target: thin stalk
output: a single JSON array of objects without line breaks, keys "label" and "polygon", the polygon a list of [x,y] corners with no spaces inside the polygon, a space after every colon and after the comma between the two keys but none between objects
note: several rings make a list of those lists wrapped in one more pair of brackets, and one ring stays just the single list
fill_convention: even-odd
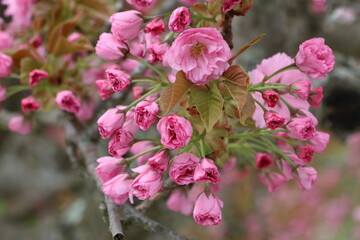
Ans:
[{"label": "thin stalk", "polygon": [[129,58],[130,59],[137,61],[142,64],[151,69],[160,76],[161,80],[166,83],[169,82],[169,81],[165,75],[159,70],[157,68],[145,61],[143,61],[143,60],[136,57],[130,55]]},{"label": "thin stalk", "polygon": [[133,78],[132,76],[132,81],[135,80],[144,80],[145,79],[155,81],[159,81],[159,79],[154,78],[146,76],[134,76]]},{"label": "thin stalk", "polygon": [[136,139],[135,142],[149,141],[154,142],[159,142],[160,144],[160,139],[152,139],[146,138],[144,139]]},{"label": "thin stalk", "polygon": [[279,89],[289,90],[290,87],[288,86],[269,86],[265,87],[258,87],[256,88],[250,87],[249,91],[259,91]]},{"label": "thin stalk", "polygon": [[142,101],[147,97],[152,94],[158,91],[159,89],[160,91],[161,86],[159,86],[155,88],[145,94],[135,101],[133,102],[129,105],[128,106],[124,111],[125,112],[129,111],[131,108],[137,104]]},{"label": "thin stalk", "polygon": [[254,99],[255,102],[261,107],[265,114],[267,111],[268,111],[263,104],[261,104],[258,100]]},{"label": "thin stalk", "polygon": [[267,81],[278,74],[287,70],[293,69],[297,68],[295,64],[291,64],[289,65],[284,67],[280,69],[272,74],[268,76],[265,76],[263,80],[263,82],[266,82]]},{"label": "thin stalk", "polygon": [[126,164],[128,165],[132,163],[132,161],[148,153],[162,149],[164,147],[161,145],[155,147],[145,151],[141,153],[126,159],[122,162],[120,163],[122,164]]},{"label": "thin stalk", "polygon": [[133,80],[130,82],[135,83],[152,83],[155,81],[149,80]]}]

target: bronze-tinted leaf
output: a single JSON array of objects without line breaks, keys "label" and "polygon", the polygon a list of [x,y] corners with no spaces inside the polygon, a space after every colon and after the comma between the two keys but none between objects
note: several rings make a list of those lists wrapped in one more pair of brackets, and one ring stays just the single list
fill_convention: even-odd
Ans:
[{"label": "bronze-tinted leaf", "polygon": [[68,20],[70,21],[66,21],[59,24],[52,30],[48,39],[47,46],[49,53],[54,53],[55,49],[55,47],[59,44],[58,41],[63,41],[62,38],[63,37],[67,38],[66,37],[72,32],[75,27],[77,23],[77,21],[75,20]]},{"label": "bronze-tinted leaf", "polygon": [[244,125],[246,125],[246,121],[247,119],[252,117],[255,111],[256,105],[255,107],[255,102],[251,94],[247,94],[246,102],[245,103],[241,110],[240,115],[240,122]]}]

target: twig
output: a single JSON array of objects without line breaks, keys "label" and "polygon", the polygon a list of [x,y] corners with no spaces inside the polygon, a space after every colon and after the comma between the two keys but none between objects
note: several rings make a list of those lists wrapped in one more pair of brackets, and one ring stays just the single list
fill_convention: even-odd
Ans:
[{"label": "twig", "polygon": [[232,22],[234,15],[233,11],[230,11],[225,14],[223,25],[222,34],[222,35],[224,39],[232,50],[233,47],[233,39],[232,26]]}]

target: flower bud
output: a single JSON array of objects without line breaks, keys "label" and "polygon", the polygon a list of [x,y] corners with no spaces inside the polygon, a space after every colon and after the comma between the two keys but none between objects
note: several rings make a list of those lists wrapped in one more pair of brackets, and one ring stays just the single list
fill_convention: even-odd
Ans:
[{"label": "flower bud", "polygon": [[267,106],[272,108],[276,106],[279,100],[279,98],[278,93],[268,90],[267,90],[263,92],[262,96],[267,105]]},{"label": "flower bud", "polygon": [[108,80],[96,80],[95,84],[99,91],[100,97],[101,95],[102,100],[106,100],[107,98],[111,97],[114,92],[114,91],[111,84]]},{"label": "flower bud", "polygon": [[315,126],[312,119],[309,117],[302,116],[300,117],[293,118],[287,126],[287,128],[290,132],[288,134],[289,137],[303,141],[306,141],[312,139],[315,135]]},{"label": "flower bud", "polygon": [[298,152],[297,154],[302,161],[306,163],[310,163],[312,160],[314,152],[314,147],[309,145],[307,146],[301,146],[297,148]]},{"label": "flower bud", "polygon": [[161,190],[162,182],[162,177],[160,173],[156,171],[152,170],[152,168],[148,165],[144,165],[132,170],[135,172],[140,173],[134,180],[131,186],[130,194],[130,201],[133,202],[133,196],[135,196],[139,199],[141,200],[148,199],[152,197]]},{"label": "flower bud", "polygon": [[111,200],[120,205],[124,203],[129,197],[129,193],[131,184],[133,180],[132,179],[128,179],[129,175],[127,174],[120,174],[112,178],[103,184],[102,189],[102,190],[106,196],[108,196]]},{"label": "flower bud", "polygon": [[180,185],[186,185],[191,183],[194,182],[194,173],[197,166],[200,161],[200,159],[194,155],[189,153],[182,153],[175,157],[170,167],[169,171],[169,175],[172,181],[173,181]]},{"label": "flower bud", "polygon": [[186,192],[180,189],[177,189],[173,190],[166,203],[167,207],[171,210],[173,211],[182,213],[184,215],[190,215],[191,212],[193,208],[193,202],[191,202],[186,193]]},{"label": "flower bud", "polygon": [[119,41],[131,40],[137,37],[139,34],[143,20],[142,15],[139,11],[133,10],[129,10],[131,11],[126,11],[113,14],[110,18],[111,27],[111,31],[115,38]]},{"label": "flower bud", "polygon": [[96,54],[102,58],[107,61],[116,61],[123,57],[128,52],[128,48],[126,44],[125,43],[121,41],[117,41],[113,35],[109,33],[102,33],[97,43],[95,48]]},{"label": "flower bud", "polygon": [[190,12],[187,7],[179,7],[173,11],[170,17],[168,26],[171,31],[176,32],[180,32],[184,31],[187,26],[189,26],[192,20]]},{"label": "flower bud", "polygon": [[135,119],[140,128],[141,129],[145,131],[149,129],[151,126],[156,120],[160,110],[158,104],[154,102],[142,101],[136,105],[134,110],[135,114]]},{"label": "flower bud", "polygon": [[310,167],[298,167],[297,170],[300,179],[297,181],[299,185],[302,190],[307,190],[311,189],[313,185],[317,180],[318,176],[317,177],[317,172],[314,168]]},{"label": "flower bud", "polygon": [[203,182],[209,182],[215,184],[221,181],[219,171],[218,173],[218,169],[211,159],[203,158],[200,163],[198,163],[194,172],[194,181]]},{"label": "flower bud", "polygon": [[34,111],[40,108],[40,106],[37,100],[32,96],[30,96],[21,100],[21,107],[23,112],[29,112]]},{"label": "flower bud", "polygon": [[269,111],[265,113],[265,121],[266,125],[269,129],[274,130],[284,125],[285,121],[285,118],[279,114],[275,112]]},{"label": "flower bud", "polygon": [[120,111],[116,108],[112,108],[108,110],[98,119],[97,123],[99,132],[102,138],[105,139],[112,137],[117,130],[121,127],[124,121],[124,113],[118,112]]},{"label": "flower bud", "polygon": [[255,159],[256,167],[260,169],[261,169],[269,167],[272,163],[273,161],[270,155],[265,153],[258,153],[255,155]]},{"label": "flower bud", "polygon": [[161,150],[148,160],[149,165],[155,170],[161,173],[163,173],[166,171],[170,158],[169,154],[167,150]]},{"label": "flower bud", "polygon": [[165,33],[165,25],[162,19],[160,18],[155,18],[149,22],[146,26],[144,30],[148,33],[149,33],[154,36],[160,36],[164,31]]},{"label": "flower bud", "polygon": [[33,87],[39,84],[41,80],[47,78],[49,76],[47,72],[46,72],[42,70],[36,69],[32,71],[31,71],[29,75],[30,79],[29,80],[29,84],[32,88]]},{"label": "flower bud", "polygon": [[118,129],[114,134],[113,138],[109,141],[108,146],[108,151],[112,156],[117,157],[121,157],[130,150],[131,146],[131,142],[132,143],[134,139],[130,132],[122,129]]},{"label": "flower bud", "polygon": [[15,132],[20,134],[25,135],[30,133],[32,129],[32,126],[30,122],[25,120],[23,116],[21,115],[17,116],[15,116],[11,118],[8,124],[8,127],[10,131]]},{"label": "flower bud", "polygon": [[59,108],[65,111],[72,113],[76,113],[79,111],[80,107],[80,101],[71,91],[67,90],[63,90],[56,95],[55,101]]},{"label": "flower bud", "polygon": [[106,71],[106,74],[107,78],[110,82],[114,91],[117,92],[119,92],[125,90],[131,83],[130,81],[131,77],[130,75],[120,70],[114,69],[110,69]]},{"label": "flower bud", "polygon": [[125,166],[119,164],[124,160],[121,158],[117,158],[105,156],[98,159],[96,160],[99,164],[96,168],[96,172],[100,180],[104,183],[115,177],[119,174],[125,171]]},{"label": "flower bud", "polygon": [[309,95],[308,101],[311,106],[315,109],[317,109],[319,106],[324,96],[323,93],[323,87],[321,86],[312,90]]},{"label": "flower bud", "polygon": [[216,197],[216,196],[211,193],[207,196],[205,192],[204,192],[199,195],[199,196],[196,201],[193,212],[193,217],[196,223],[197,223],[203,226],[212,226],[220,224],[222,220],[222,216],[221,209],[223,206],[223,202]]},{"label": "flower bud", "polygon": [[268,176],[260,176],[259,174],[259,178],[262,183],[267,186],[269,192],[273,192],[287,181],[285,177],[282,175],[278,173],[272,173],[274,172],[270,173],[269,172]]},{"label": "flower bud", "polygon": [[306,100],[308,99],[311,88],[311,82],[308,80],[304,80],[302,81],[298,81],[292,84],[292,86],[298,88],[298,90],[293,90],[293,93],[297,94],[301,99]]}]

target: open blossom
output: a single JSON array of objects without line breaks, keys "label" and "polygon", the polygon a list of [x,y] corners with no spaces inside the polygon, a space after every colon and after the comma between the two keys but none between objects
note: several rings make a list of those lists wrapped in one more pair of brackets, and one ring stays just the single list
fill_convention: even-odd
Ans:
[{"label": "open blossom", "polygon": [[173,11],[170,17],[169,22],[169,29],[174,32],[182,32],[186,27],[190,25],[191,21],[192,21],[191,14],[188,8],[184,7],[179,7]]},{"label": "open blossom", "polygon": [[133,202],[133,196],[135,196],[141,200],[148,199],[152,197],[161,190],[162,182],[162,175],[158,172],[154,170],[149,166],[148,165],[144,165],[139,167],[135,169],[131,169],[135,172],[140,173],[134,180],[131,186],[131,189],[129,194],[130,196],[130,201]]},{"label": "open blossom", "polygon": [[193,205],[194,205],[192,201],[191,202],[186,193],[186,192],[180,189],[175,189],[171,194],[168,199],[166,203],[167,207],[171,210],[173,211],[182,213],[184,215],[190,215],[191,211],[192,213]]},{"label": "open blossom", "polygon": [[270,155],[265,153],[257,153],[255,157],[255,161],[256,167],[260,169],[269,167],[272,163],[273,161]]},{"label": "open blossom", "polygon": [[277,93],[269,90],[265,90],[262,95],[262,96],[266,103],[268,107],[272,108],[276,106],[279,100],[279,98],[278,93]]},{"label": "open blossom", "polygon": [[13,24],[20,27],[28,27],[31,25],[32,9],[34,2],[33,0],[3,0],[1,4],[7,5],[7,9],[5,11],[4,15],[7,16],[12,16],[12,24]]},{"label": "open blossom", "polygon": [[9,33],[4,31],[0,31],[0,50],[2,50],[12,47],[14,43],[14,39],[13,38]]},{"label": "open blossom", "polygon": [[224,13],[225,13],[231,10],[238,4],[242,2],[242,0],[224,0],[224,2],[222,4],[222,9]]},{"label": "open blossom", "polygon": [[321,79],[326,77],[326,73],[332,71],[335,64],[334,56],[332,51],[330,47],[325,44],[325,40],[322,38],[313,38],[304,42],[299,46],[299,50],[296,56],[296,64],[299,69],[313,78],[317,79]]},{"label": "open blossom", "polygon": [[127,0],[128,3],[133,5],[133,6],[141,8],[144,7],[148,7],[152,5],[154,1],[155,0]]},{"label": "open blossom", "polygon": [[260,181],[265,185],[266,185],[269,192],[273,192],[287,181],[285,177],[282,175],[278,173],[272,173],[274,172],[270,173],[266,176],[259,176]]},{"label": "open blossom", "polygon": [[79,111],[80,107],[80,101],[71,91],[67,90],[63,90],[63,91],[57,93],[57,95],[55,99],[55,101],[59,108],[65,111],[72,113],[76,113]]},{"label": "open blossom", "polygon": [[110,82],[114,91],[117,92],[119,92],[125,90],[131,83],[130,81],[131,77],[130,75],[120,70],[114,69],[110,69],[106,71],[106,74],[107,78]]},{"label": "open blossom", "polygon": [[228,61],[232,56],[231,50],[219,31],[214,28],[191,28],[193,29],[188,29],[181,33],[172,44],[172,45],[164,56],[164,64],[170,66],[173,70],[178,71],[182,70],[186,75],[187,79],[195,84],[202,85],[206,84],[212,80],[217,79],[228,69],[229,65]]},{"label": "open blossom", "polygon": [[167,148],[172,149],[176,149],[181,148],[187,145],[190,141],[192,136],[193,130],[191,123],[187,119],[178,116],[172,113],[171,115],[164,117],[159,121],[157,125],[157,129],[161,136],[161,143]]},{"label": "open blossom", "polygon": [[172,181],[173,181],[180,185],[186,185],[191,183],[194,182],[194,173],[197,166],[200,161],[200,159],[194,155],[189,153],[182,153],[175,157],[173,161],[169,170],[169,175]]},{"label": "open blossom", "polygon": [[222,220],[222,216],[221,209],[223,206],[223,202],[216,197],[216,196],[211,193],[207,196],[208,195],[204,192],[200,194],[196,201],[193,212],[193,217],[196,223],[197,223],[203,226],[212,226],[220,224]]},{"label": "open blossom", "polygon": [[306,163],[310,163],[312,160],[314,152],[314,147],[312,146],[308,145],[306,146],[302,146],[298,147],[298,152],[297,154],[302,161]]},{"label": "open blossom", "polygon": [[285,118],[279,114],[275,112],[269,111],[265,113],[265,119],[266,125],[269,129],[274,130],[279,127],[283,126],[285,122]]},{"label": "open blossom", "polygon": [[148,159],[148,162],[149,164],[152,168],[153,169],[161,173],[164,173],[166,170],[167,169],[170,158],[169,154],[167,150],[161,150],[152,157]]},{"label": "open blossom", "polygon": [[297,171],[299,175],[299,178],[298,182],[301,189],[306,190],[307,190],[311,189],[313,185],[317,180],[318,176],[317,177],[317,172],[314,168],[310,167],[299,167],[298,166]]},{"label": "open blossom", "polygon": [[130,132],[123,129],[118,129],[114,134],[112,139],[109,141],[108,146],[108,151],[112,156],[117,157],[121,157],[130,150],[131,146],[131,142],[132,143],[134,139]]},{"label": "open blossom", "polygon": [[23,112],[29,112],[34,111],[40,108],[40,106],[37,100],[32,96],[30,96],[21,100],[21,107]]},{"label": "open blossom", "polygon": [[125,170],[125,166],[119,164],[124,160],[121,158],[117,158],[106,156],[98,159],[96,160],[99,164],[96,168],[96,172],[100,180],[104,183],[108,181],[124,171]]},{"label": "open blossom", "polygon": [[47,72],[44,71],[39,69],[34,69],[36,70],[32,70],[29,75],[29,84],[32,88],[33,87],[39,84],[41,80],[47,78],[49,76]]},{"label": "open blossom", "polygon": [[158,104],[154,102],[142,101],[135,106],[135,111],[134,109],[135,115],[135,119],[140,128],[141,129],[145,131],[149,129],[151,126],[156,120],[160,110]]},{"label": "open blossom", "polygon": [[106,196],[108,196],[111,200],[120,205],[124,203],[129,197],[129,193],[131,184],[133,180],[132,179],[128,179],[130,175],[126,174],[120,174],[116,176],[105,182],[102,187],[102,190]]},{"label": "open blossom", "polygon": [[194,181],[199,181],[209,182],[215,184],[221,181],[220,176],[220,175],[216,166],[211,159],[204,158],[201,160],[202,161],[198,163],[194,172]]},{"label": "open blossom", "polygon": [[0,85],[0,103],[6,99],[6,88],[4,88],[4,87]]},{"label": "open blossom", "polygon": [[114,135],[115,131],[119,129],[122,125],[124,121],[124,113],[119,112],[119,109],[115,108],[110,108],[112,109],[108,109],[98,120],[97,123],[99,132],[102,138],[105,139],[112,137]]},{"label": "open blossom", "polygon": [[99,91],[100,97],[101,95],[102,100],[106,100],[107,98],[111,97],[114,92],[115,92],[112,87],[111,83],[107,80],[96,80],[95,83],[96,86]]},{"label": "open blossom", "polygon": [[149,33],[154,36],[160,36],[164,31],[165,33],[165,25],[162,19],[160,18],[155,18],[152,20],[146,25],[144,30],[148,33]]},{"label": "open blossom", "polygon": [[25,135],[30,133],[32,129],[32,126],[30,122],[24,119],[25,118],[21,115],[17,116],[15,116],[11,118],[8,124],[8,126],[9,130],[20,134]]},{"label": "open blossom", "polygon": [[299,81],[292,84],[292,86],[297,88],[297,90],[293,90],[293,92],[301,98],[305,100],[307,100],[308,99],[311,88],[311,82],[308,80],[302,80],[304,81]]},{"label": "open blossom", "polygon": [[12,58],[7,55],[6,55],[1,52],[0,53],[0,78],[7,77],[12,71],[12,62],[13,64]]},{"label": "open blossom", "polygon": [[163,58],[165,54],[168,50],[169,48],[168,44],[164,43],[165,44],[154,43],[147,48],[150,55],[148,60],[150,61],[148,62],[159,63],[163,62]]},{"label": "open blossom", "polygon": [[133,10],[129,10],[131,11],[125,11],[113,14],[110,18],[111,27],[111,31],[114,36],[118,41],[131,40],[137,37],[139,34],[143,20],[142,15],[139,11]]},{"label": "open blossom", "polygon": [[128,52],[128,47],[125,43],[121,41],[117,41],[113,35],[109,33],[102,33],[100,36],[95,48],[96,54],[102,58],[107,61],[116,61],[123,57],[124,57],[125,53]]},{"label": "open blossom", "polygon": [[319,106],[324,96],[323,93],[323,87],[321,86],[312,90],[309,95],[308,101],[311,106],[315,109],[317,109]]},{"label": "open blossom", "polygon": [[316,132],[313,120],[309,117],[301,116],[303,117],[299,117],[293,118],[287,126],[287,128],[290,132],[288,134],[289,137],[303,141],[306,141],[312,139],[315,135]]}]

